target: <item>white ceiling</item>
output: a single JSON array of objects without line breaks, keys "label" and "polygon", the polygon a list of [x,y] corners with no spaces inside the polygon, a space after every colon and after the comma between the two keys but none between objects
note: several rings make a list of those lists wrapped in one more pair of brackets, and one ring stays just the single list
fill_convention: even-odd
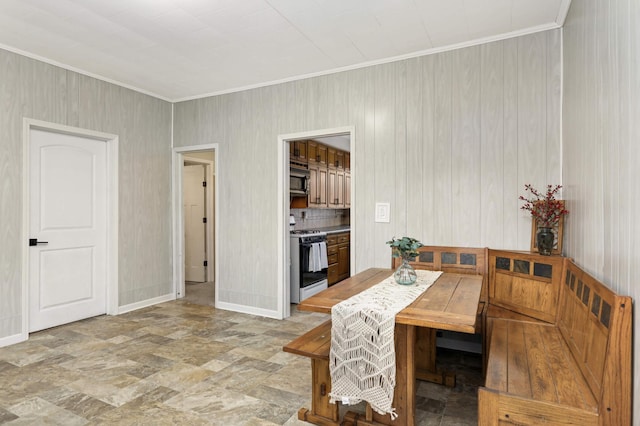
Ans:
[{"label": "white ceiling", "polygon": [[571,0],[0,0],[0,47],[173,101],[229,92],[257,86],[435,52],[562,26]]}]

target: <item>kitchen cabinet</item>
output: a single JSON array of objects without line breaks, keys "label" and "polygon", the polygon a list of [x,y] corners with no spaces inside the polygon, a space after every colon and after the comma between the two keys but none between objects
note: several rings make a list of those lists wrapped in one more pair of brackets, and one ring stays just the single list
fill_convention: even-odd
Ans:
[{"label": "kitchen cabinet", "polygon": [[345,159],[345,152],[337,149],[329,147],[328,149],[327,160],[328,166],[333,168],[344,169]]},{"label": "kitchen cabinet", "polygon": [[336,148],[328,147],[327,164],[330,166],[335,167],[335,165],[337,154],[337,150]]},{"label": "kitchen cabinet", "polygon": [[304,200],[304,206],[299,199],[293,208],[350,208],[351,190],[350,161],[350,153],[311,140],[290,141],[290,154],[291,164],[302,164],[309,169],[309,195]]},{"label": "kitchen cabinet", "polygon": [[307,152],[308,146],[308,142],[305,140],[301,140],[299,141],[293,141],[289,142],[290,150],[290,161],[300,163],[308,163],[308,156]]},{"label": "kitchen cabinet", "polygon": [[343,151],[338,150],[336,154],[335,164],[333,165],[339,169],[344,169],[345,159],[345,152]]},{"label": "kitchen cabinet", "polygon": [[328,207],[327,198],[327,182],[328,170],[326,165],[310,164],[309,167],[309,185],[308,206],[311,208],[324,208]]},{"label": "kitchen cabinet", "polygon": [[344,233],[331,234],[327,236],[328,275],[328,285],[330,286],[349,277],[350,275],[350,232],[342,232]]},{"label": "kitchen cabinet", "polygon": [[344,208],[350,208],[351,192],[351,173],[347,171],[346,171],[344,175]]},{"label": "kitchen cabinet", "polygon": [[315,164],[324,165],[326,168],[327,162],[328,147],[327,146],[314,141],[308,141],[307,150],[308,160],[309,164]]},{"label": "kitchen cabinet", "polygon": [[344,280],[350,276],[349,270],[350,264],[350,246],[348,242],[345,244],[338,244],[338,281]]},{"label": "kitchen cabinet", "polygon": [[342,170],[332,168],[328,168],[328,185],[327,195],[328,207],[333,208],[345,208],[345,172]]}]

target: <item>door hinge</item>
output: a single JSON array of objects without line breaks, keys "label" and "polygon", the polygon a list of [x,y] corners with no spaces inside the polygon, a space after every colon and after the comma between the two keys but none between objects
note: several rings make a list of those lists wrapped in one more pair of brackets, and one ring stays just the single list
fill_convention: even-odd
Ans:
[{"label": "door hinge", "polygon": [[205,216],[203,219],[203,223],[207,224],[205,223],[207,223],[207,219]]},{"label": "door hinge", "polygon": [[208,266],[208,262],[206,259],[203,263],[203,264],[205,267]]},{"label": "door hinge", "polygon": [[205,181],[203,181],[202,184],[203,187],[206,187],[207,186],[207,182]]}]

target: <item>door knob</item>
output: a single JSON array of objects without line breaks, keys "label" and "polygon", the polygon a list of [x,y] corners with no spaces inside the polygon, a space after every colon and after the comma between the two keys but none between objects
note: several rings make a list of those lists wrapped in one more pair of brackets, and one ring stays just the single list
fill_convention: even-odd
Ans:
[{"label": "door knob", "polygon": [[48,244],[48,242],[46,241],[38,241],[37,239],[31,238],[33,239],[29,239],[29,246],[35,246],[39,244]]}]

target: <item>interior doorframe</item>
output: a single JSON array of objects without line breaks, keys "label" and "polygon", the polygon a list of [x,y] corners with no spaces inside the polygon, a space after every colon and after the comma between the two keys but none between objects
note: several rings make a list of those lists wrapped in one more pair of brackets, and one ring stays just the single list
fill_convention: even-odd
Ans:
[{"label": "interior doorframe", "polygon": [[353,237],[354,235],[356,195],[355,150],[355,126],[349,126],[339,127],[278,135],[278,175],[281,183],[278,187],[278,197],[281,201],[278,205],[278,217],[277,236],[279,234],[277,250],[278,267],[277,271],[278,287],[278,304],[277,308],[283,319],[290,316],[290,278],[289,269],[290,263],[289,242],[289,214],[290,210],[289,187],[289,154],[288,143],[293,140],[310,139],[318,137],[348,134],[350,138],[351,178],[351,194],[350,223],[352,237],[350,241],[350,274],[353,275],[356,270],[355,263],[355,247],[357,239]]},{"label": "interior doorframe", "polygon": [[[207,281],[214,281],[214,255],[215,253],[213,221],[209,220],[212,215],[215,222],[215,205],[214,201],[215,175],[214,161],[207,160],[196,157],[192,157],[187,154],[183,154],[183,168],[185,161],[198,164],[205,166],[205,178],[207,183],[206,190],[206,197],[205,214],[208,219],[205,225],[205,231],[206,259],[208,263],[206,273]],[[184,291],[181,292],[182,296],[184,296]]]},{"label": "interior doorframe", "polygon": [[29,246],[25,243],[29,240],[30,212],[29,192],[30,184],[30,130],[42,130],[48,132],[65,134],[106,142],[106,183],[107,187],[106,274],[106,312],[109,316],[118,314],[118,261],[119,185],[118,167],[119,139],[117,135],[27,118],[23,118],[23,167],[22,180],[23,184],[22,193],[22,316],[22,333],[20,337],[21,341],[28,340],[29,320]]},{"label": "interior doorframe", "polygon": [[[173,148],[172,165],[172,205],[173,227],[173,291],[177,298],[183,298],[185,293],[184,274],[184,230],[182,201],[183,197],[183,189],[182,189],[184,161],[189,152],[206,151],[214,150],[214,158],[213,165],[215,173],[214,185],[212,189],[214,193],[213,200],[214,204],[213,213],[214,219],[213,230],[213,252],[217,253],[219,246],[219,144],[214,143]],[[214,255],[213,263],[214,275],[214,307],[219,305],[219,256]]]}]

